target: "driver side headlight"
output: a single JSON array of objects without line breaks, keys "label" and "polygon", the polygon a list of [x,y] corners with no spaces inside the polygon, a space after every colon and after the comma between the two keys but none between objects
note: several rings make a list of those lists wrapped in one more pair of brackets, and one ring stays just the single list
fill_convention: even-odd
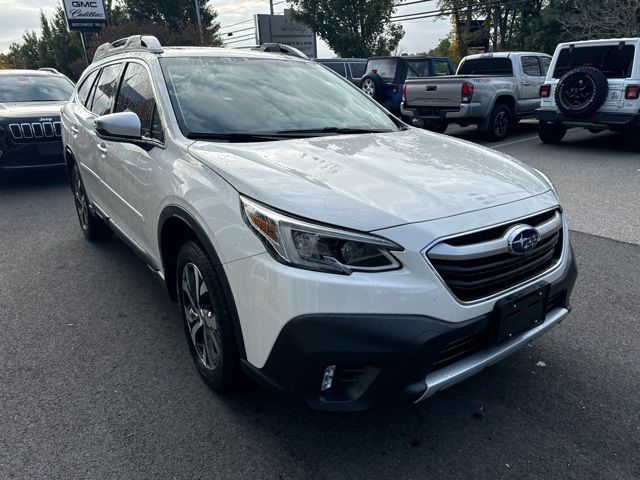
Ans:
[{"label": "driver side headlight", "polygon": [[273,210],[245,197],[241,197],[242,214],[247,223],[263,242],[273,257],[277,260],[288,265],[301,268],[348,275],[355,271],[368,272],[378,272],[399,269],[402,265],[390,252],[404,250],[400,246],[386,239],[372,235],[337,229],[296,219]]}]

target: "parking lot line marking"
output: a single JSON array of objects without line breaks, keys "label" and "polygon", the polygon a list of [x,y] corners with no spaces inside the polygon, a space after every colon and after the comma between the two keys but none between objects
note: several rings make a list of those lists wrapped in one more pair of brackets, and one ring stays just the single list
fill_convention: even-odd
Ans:
[{"label": "parking lot line marking", "polygon": [[522,139],[515,140],[508,142],[501,143],[496,145],[494,145],[491,147],[495,149],[499,148],[512,145],[529,141],[536,139],[540,138],[539,137],[538,135],[534,135],[534,136],[527,137]]}]

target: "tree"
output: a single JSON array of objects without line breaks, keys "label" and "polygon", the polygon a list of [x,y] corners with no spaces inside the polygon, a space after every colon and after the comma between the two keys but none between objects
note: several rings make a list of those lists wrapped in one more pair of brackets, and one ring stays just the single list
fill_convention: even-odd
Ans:
[{"label": "tree", "polygon": [[[186,25],[197,25],[197,19],[194,0],[128,0],[124,5],[123,11],[129,19],[135,22],[149,22],[159,25],[168,26],[170,31],[181,31]],[[207,0],[198,0],[199,4],[203,30],[209,41],[216,36],[220,26],[215,20],[218,14],[207,5]],[[204,44],[210,44],[206,40]]]},{"label": "tree", "polygon": [[636,37],[640,31],[640,0],[600,0],[596,1],[574,0],[573,5],[573,10],[570,15],[563,16],[560,21],[566,34],[571,34],[574,40],[629,37]]},{"label": "tree", "polygon": [[391,17],[394,10],[394,0],[291,0],[290,3],[293,7],[293,18],[310,27],[341,57],[367,57],[375,55],[388,55],[395,50],[404,35],[404,30],[400,24],[391,22]]}]

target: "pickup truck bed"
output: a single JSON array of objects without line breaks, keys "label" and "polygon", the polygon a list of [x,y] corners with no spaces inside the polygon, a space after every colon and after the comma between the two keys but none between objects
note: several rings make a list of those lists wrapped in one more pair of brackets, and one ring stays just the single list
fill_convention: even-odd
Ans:
[{"label": "pickup truck bed", "polygon": [[[532,117],[539,103],[539,88],[544,81],[543,71],[548,65],[549,56],[538,53],[519,52],[515,53],[483,54],[465,57],[461,63],[457,75],[428,78],[413,79],[406,82],[401,109],[401,113],[409,118],[423,120],[425,127],[438,131],[444,131],[449,123],[456,123],[463,126],[477,124],[480,130],[493,140],[500,140],[508,134],[510,128],[519,118]],[[476,71],[489,73],[473,73]]]}]

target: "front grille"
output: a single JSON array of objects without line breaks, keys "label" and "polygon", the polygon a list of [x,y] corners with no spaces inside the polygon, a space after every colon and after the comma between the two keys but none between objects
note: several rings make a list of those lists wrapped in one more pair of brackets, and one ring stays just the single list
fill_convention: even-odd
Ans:
[{"label": "front grille", "polygon": [[9,130],[13,140],[20,143],[38,140],[51,141],[61,137],[61,124],[58,120],[54,122],[30,122],[9,124]]},{"label": "front grille", "polygon": [[[562,220],[560,212],[554,210],[512,223],[449,239],[438,244],[427,252],[427,257],[442,279],[457,298],[463,301],[472,301],[484,298],[512,288],[548,270],[558,263],[562,252]],[[508,251],[506,232],[516,225],[522,224],[536,228],[540,234],[540,240],[532,250],[522,255],[514,255]]]}]

